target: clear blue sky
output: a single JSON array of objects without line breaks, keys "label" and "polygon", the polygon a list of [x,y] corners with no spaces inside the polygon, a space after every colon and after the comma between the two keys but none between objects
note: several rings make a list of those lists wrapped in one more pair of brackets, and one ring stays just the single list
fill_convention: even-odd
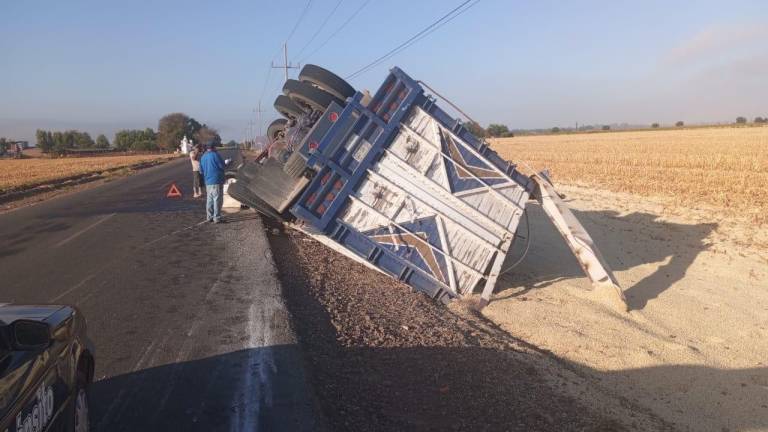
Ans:
[{"label": "clear blue sky", "polygon": [[[455,100],[482,123],[502,122],[516,129],[598,123],[702,122],[731,120],[736,116],[768,115],[768,1],[527,1],[481,0],[473,8],[402,53],[351,82],[358,88],[376,89],[391,65],[398,65],[415,77],[426,81]],[[31,137],[35,127],[76,128],[112,134],[119,127],[156,127],[160,115],[179,110],[221,129],[224,139],[241,139],[269,75],[261,107],[270,108],[282,81],[282,71],[268,68],[294,24],[308,0],[163,1],[44,0],[0,2],[0,136]],[[327,67],[344,76],[375,59],[459,4],[461,0],[371,0],[352,24],[306,61]],[[344,0],[306,52],[296,56],[339,0],[313,0],[302,24],[289,41],[290,60],[297,61],[324,40],[365,0]],[[265,121],[275,117],[274,111],[266,112]]]}]

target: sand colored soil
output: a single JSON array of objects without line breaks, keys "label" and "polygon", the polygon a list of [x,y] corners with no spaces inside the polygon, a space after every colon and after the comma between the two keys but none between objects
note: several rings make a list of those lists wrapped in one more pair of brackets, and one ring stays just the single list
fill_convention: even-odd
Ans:
[{"label": "sand colored soil", "polygon": [[767,230],[744,220],[721,217],[716,208],[682,209],[672,200],[642,198],[632,195],[572,187],[559,187],[568,197],[568,201],[612,267],[627,296],[631,311],[623,315],[605,307],[593,294],[574,257],[538,207],[530,206],[532,246],[525,262],[501,279],[494,300],[482,313],[513,336],[549,351],[595,378],[605,390],[624,397],[677,426],[680,430],[703,431],[747,431],[768,430],[768,263]]}]

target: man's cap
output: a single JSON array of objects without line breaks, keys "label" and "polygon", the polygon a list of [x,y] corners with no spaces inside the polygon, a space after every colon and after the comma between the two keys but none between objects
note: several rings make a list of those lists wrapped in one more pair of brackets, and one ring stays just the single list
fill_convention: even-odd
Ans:
[{"label": "man's cap", "polygon": [[206,143],[206,148],[214,148],[216,146],[214,141],[212,140],[207,142]]}]

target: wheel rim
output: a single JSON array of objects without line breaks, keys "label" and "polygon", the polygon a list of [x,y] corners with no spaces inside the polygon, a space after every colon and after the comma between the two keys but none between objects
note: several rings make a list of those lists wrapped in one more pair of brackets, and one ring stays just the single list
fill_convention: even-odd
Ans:
[{"label": "wheel rim", "polygon": [[268,138],[270,139],[270,143],[276,141],[281,138],[281,134],[284,134],[284,130],[287,123],[287,121],[283,119],[279,119],[272,122],[269,126],[267,132]]},{"label": "wheel rim", "polygon": [[296,105],[292,100],[285,95],[279,95],[273,104],[275,108],[283,117],[291,119],[296,119],[302,116],[303,112],[301,107]]},{"label": "wheel rim", "polygon": [[295,103],[303,108],[310,110],[318,111],[322,111],[326,108],[315,102],[307,98],[302,95],[296,94],[292,94],[288,97]]},{"label": "wheel rim", "polygon": [[79,389],[75,403],[75,432],[89,432],[89,423],[88,404],[87,395],[84,389]]},{"label": "wheel rim", "polygon": [[330,93],[308,82],[293,80],[288,80],[283,87],[283,92],[295,105],[300,107],[306,111],[310,110],[323,112],[333,101],[343,105],[343,102]]}]

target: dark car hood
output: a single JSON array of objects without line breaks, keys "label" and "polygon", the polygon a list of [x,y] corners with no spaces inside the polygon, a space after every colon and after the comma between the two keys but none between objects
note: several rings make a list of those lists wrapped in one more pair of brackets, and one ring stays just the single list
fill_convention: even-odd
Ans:
[{"label": "dark car hood", "polygon": [[49,317],[64,307],[60,305],[22,305],[0,304],[0,325],[9,324],[18,319],[27,319],[31,320],[42,321]]}]

